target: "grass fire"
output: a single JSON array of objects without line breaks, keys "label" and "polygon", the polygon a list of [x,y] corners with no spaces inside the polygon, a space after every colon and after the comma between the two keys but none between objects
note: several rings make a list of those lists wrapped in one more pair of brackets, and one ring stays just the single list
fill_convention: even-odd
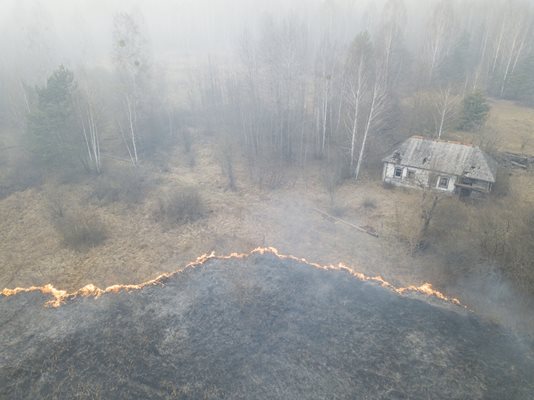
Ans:
[{"label": "grass fire", "polygon": [[0,0],[0,399],[446,399],[534,400],[534,0]]},{"label": "grass fire", "polygon": [[[4,398],[112,398],[123,399],[214,398],[251,398],[318,399],[327,397],[350,398],[419,399],[504,398],[529,399],[533,390],[534,354],[518,339],[495,324],[487,322],[428,287],[396,289],[380,278],[368,278],[344,266],[319,266],[291,256],[279,255],[273,248],[260,248],[249,253],[224,256],[203,256],[178,273],[166,275],[140,285],[113,286],[104,290],[88,287],[71,294],[48,287],[4,291],[0,304],[0,395]],[[47,301],[54,307],[42,307]]]},{"label": "grass fire", "polygon": [[[301,262],[318,269],[345,271],[358,279],[365,281],[372,281],[400,294],[411,293],[418,293],[433,297],[459,305],[459,300],[455,298],[449,298],[440,292],[434,289],[430,283],[425,283],[420,286],[412,286],[397,288],[392,285],[379,276],[373,277],[369,277],[346,266],[345,264],[341,263],[336,266],[332,265],[324,266],[314,263],[310,263],[306,260],[292,256],[279,254],[278,250],[272,247],[265,248],[257,248],[248,253],[233,253],[227,256],[217,256],[213,253],[200,256],[195,261],[188,264],[185,268],[193,268],[203,264],[211,260],[240,259],[256,254],[271,254],[282,260],[291,260]],[[127,291],[138,290],[150,285],[164,285],[165,281],[179,272],[163,274],[151,280],[138,284],[118,284],[110,286],[104,289],[99,288],[92,284],[87,285],[82,288],[70,293],[64,290],[59,290],[55,288],[50,284],[40,287],[36,287],[8,289],[3,289],[0,294],[5,297],[16,295],[20,293],[37,292],[51,296],[52,300],[47,301],[46,305],[54,307],[58,307],[66,301],[78,297],[92,297],[97,298],[106,293],[117,293],[123,291]]]}]

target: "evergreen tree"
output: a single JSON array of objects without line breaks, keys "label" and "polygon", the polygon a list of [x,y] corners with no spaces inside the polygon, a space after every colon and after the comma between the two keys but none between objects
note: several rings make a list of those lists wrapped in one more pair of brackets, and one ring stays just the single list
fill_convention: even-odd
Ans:
[{"label": "evergreen tree", "polygon": [[71,167],[80,161],[80,154],[82,147],[82,137],[76,123],[73,96],[76,86],[73,73],[61,65],[48,79],[45,87],[36,88],[37,98],[37,103],[28,116],[28,138],[31,151],[35,154],[37,160],[47,167]]},{"label": "evergreen tree", "polygon": [[475,92],[465,96],[463,103],[463,109],[458,128],[465,131],[474,131],[480,129],[485,123],[489,115],[490,107],[485,97],[479,92]]}]

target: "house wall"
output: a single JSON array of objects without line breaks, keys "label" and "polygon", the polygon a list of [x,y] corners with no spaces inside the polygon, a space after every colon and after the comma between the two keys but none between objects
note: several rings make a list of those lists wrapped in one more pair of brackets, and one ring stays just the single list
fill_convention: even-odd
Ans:
[{"label": "house wall", "polygon": [[[444,192],[454,192],[457,179],[455,175],[450,175],[435,173],[429,171],[385,162],[383,170],[383,181],[399,186],[414,187],[414,188],[431,187]],[[440,188],[439,185],[440,177],[446,177],[449,179],[447,188]],[[395,177],[395,170],[397,167],[402,168],[402,177]],[[413,172],[410,177],[409,171]]]},{"label": "house wall", "polygon": [[[488,194],[491,190],[491,183],[489,182],[478,180],[471,179],[469,181],[473,188],[476,189],[480,190],[484,192],[488,192]],[[468,183],[466,182],[461,182],[464,183]]]}]

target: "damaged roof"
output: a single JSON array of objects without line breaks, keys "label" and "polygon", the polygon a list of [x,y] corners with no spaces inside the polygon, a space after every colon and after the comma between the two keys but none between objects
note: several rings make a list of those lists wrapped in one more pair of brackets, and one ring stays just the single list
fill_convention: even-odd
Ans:
[{"label": "damaged roof", "polygon": [[494,160],[480,149],[479,147],[460,143],[429,139],[418,136],[413,136],[407,140],[389,156],[383,159],[383,162],[389,162],[405,166],[423,169],[490,182],[495,182],[496,172],[496,164]]}]

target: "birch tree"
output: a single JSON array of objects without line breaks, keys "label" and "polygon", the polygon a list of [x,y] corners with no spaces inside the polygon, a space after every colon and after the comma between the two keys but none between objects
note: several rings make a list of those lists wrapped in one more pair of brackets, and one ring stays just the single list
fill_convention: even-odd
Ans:
[{"label": "birch tree", "polygon": [[531,8],[525,4],[517,1],[505,2],[495,8],[495,12],[490,21],[489,25],[494,27],[489,37],[488,51],[491,56],[488,61],[489,80],[488,85],[495,94],[503,97],[510,81],[517,69],[526,58],[533,39],[533,16]]},{"label": "birch tree", "polygon": [[272,112],[270,122],[272,129],[271,143],[276,152],[289,162],[298,153],[302,159],[305,152],[304,133],[304,110],[306,106],[306,80],[307,34],[304,23],[295,15],[291,15],[278,22],[271,18],[265,20],[259,40],[260,58],[262,65],[266,89],[265,94],[268,106]]},{"label": "birch tree", "polygon": [[438,139],[441,139],[442,135],[454,124],[452,123],[458,114],[458,106],[459,104],[458,97],[453,94],[453,90],[451,85],[447,85],[446,87],[441,87],[433,97],[432,101],[433,107],[433,114],[435,125],[435,134]]},{"label": "birch tree", "polygon": [[362,33],[356,37],[351,46],[347,63],[347,114],[347,118],[350,140],[350,168],[356,181],[359,178],[362,164],[364,159],[370,134],[377,129],[385,116],[389,99],[388,92],[387,74],[382,63],[377,59],[371,42],[367,33]]},{"label": "birch tree", "polygon": [[438,70],[442,64],[445,58],[449,53],[454,37],[454,30],[455,16],[452,3],[448,0],[441,0],[434,8],[432,17],[428,23],[428,29],[423,49],[424,60],[427,67],[428,81],[432,83]]},{"label": "birch tree", "polygon": [[338,56],[338,48],[329,35],[325,34],[317,51],[316,60],[316,70],[314,83],[315,103],[315,130],[317,133],[315,142],[316,152],[321,158],[328,154],[328,146],[332,137],[337,132],[332,120],[335,119],[334,110],[335,106],[334,104],[336,84],[340,77],[337,60]]},{"label": "birch tree", "polygon": [[100,129],[93,100],[87,88],[84,96],[78,100],[78,112],[82,135],[83,137],[86,151],[86,155],[84,158],[84,164],[88,170],[92,170],[98,174],[102,173],[101,146],[101,140]]},{"label": "birch tree", "polygon": [[362,163],[364,157],[368,139],[370,132],[377,127],[376,126],[384,114],[386,110],[388,98],[387,99],[386,79],[383,75],[375,78],[371,94],[371,102],[369,111],[366,122],[359,154],[357,161],[355,172],[355,180],[358,180]]},{"label": "birch tree", "polygon": [[525,52],[527,46],[532,39],[532,22],[528,13],[526,12],[520,14],[519,20],[509,27],[507,48],[504,53],[503,67],[500,89],[500,96],[503,96],[508,82],[511,75],[513,75],[519,62],[522,58]]},{"label": "birch tree", "polygon": [[389,0],[384,6],[382,17],[377,35],[377,55],[380,60],[382,70],[381,73],[386,86],[390,86],[395,84],[401,68],[402,62],[400,55],[402,48],[402,43],[407,20],[407,11],[403,0]]},{"label": "birch tree", "polygon": [[140,140],[139,123],[139,109],[144,96],[148,95],[147,91],[149,67],[148,46],[147,38],[142,32],[140,24],[132,14],[122,12],[114,15],[113,46],[113,56],[121,86],[120,102],[126,122],[119,123],[121,134],[133,164],[137,165],[139,161],[139,144]]},{"label": "birch tree", "polygon": [[371,79],[371,75],[373,67],[371,64],[373,51],[368,32],[363,32],[356,37],[351,45],[346,66],[346,101],[348,106],[347,113],[347,126],[349,130],[350,146],[349,152],[350,156],[350,167],[351,171],[355,171],[354,167],[357,160],[355,157],[357,149],[357,141],[359,137],[363,116],[364,98],[368,89],[372,84]]}]

